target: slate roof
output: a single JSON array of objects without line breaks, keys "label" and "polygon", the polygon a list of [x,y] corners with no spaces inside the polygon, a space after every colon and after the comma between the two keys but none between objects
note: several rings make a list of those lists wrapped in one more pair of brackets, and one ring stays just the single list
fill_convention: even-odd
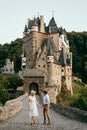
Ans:
[{"label": "slate roof", "polygon": [[49,23],[49,26],[56,26],[56,23],[54,18],[53,16]]},{"label": "slate roof", "polygon": [[[48,37],[44,42],[41,47],[41,51],[39,55],[39,58],[44,50],[44,47],[48,48],[47,49],[47,56],[54,56],[54,52],[57,52],[57,49],[53,40],[52,37]],[[56,56],[54,59],[57,64],[57,61]]]},{"label": "slate roof", "polygon": [[40,18],[38,17],[36,18],[35,18],[32,20],[29,19],[28,23],[28,27],[29,29],[33,26],[39,26],[40,24]]},{"label": "slate roof", "polygon": [[38,26],[36,19],[34,17],[33,25],[31,26]]},{"label": "slate roof", "polygon": [[48,37],[46,40],[47,51],[48,49],[50,53],[51,52],[52,53],[57,51],[57,49],[53,40],[52,37]]},{"label": "slate roof", "polygon": [[63,66],[67,65],[66,60],[66,55],[64,49],[65,48],[62,48],[58,61],[62,66]]},{"label": "slate roof", "polygon": [[[45,30],[47,34],[50,33],[58,33],[59,31],[59,30],[55,21],[54,17],[52,17],[50,21],[48,26],[45,26]],[[30,30],[32,26],[38,26],[39,29],[40,27],[40,18],[38,17],[36,18],[32,19],[34,20],[29,19],[28,22],[28,27],[26,24],[24,31],[25,32],[27,32],[29,28]]]},{"label": "slate roof", "polygon": [[49,23],[48,28],[49,26],[49,30],[50,32],[48,33],[58,33],[59,31],[54,18],[53,16]]},{"label": "slate roof", "polygon": [[28,30],[27,25],[25,25],[24,32],[27,32]]}]

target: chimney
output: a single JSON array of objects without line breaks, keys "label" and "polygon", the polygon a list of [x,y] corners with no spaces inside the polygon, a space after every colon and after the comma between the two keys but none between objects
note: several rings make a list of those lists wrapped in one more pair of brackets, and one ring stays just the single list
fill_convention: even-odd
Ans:
[{"label": "chimney", "polygon": [[44,33],[45,32],[44,21],[44,16],[40,16],[40,32]]}]

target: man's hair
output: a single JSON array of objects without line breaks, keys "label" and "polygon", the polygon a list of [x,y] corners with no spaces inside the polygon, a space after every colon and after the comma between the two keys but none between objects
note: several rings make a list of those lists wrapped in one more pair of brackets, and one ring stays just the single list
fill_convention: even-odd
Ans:
[{"label": "man's hair", "polygon": [[46,93],[47,95],[47,91],[43,91],[45,95]]}]

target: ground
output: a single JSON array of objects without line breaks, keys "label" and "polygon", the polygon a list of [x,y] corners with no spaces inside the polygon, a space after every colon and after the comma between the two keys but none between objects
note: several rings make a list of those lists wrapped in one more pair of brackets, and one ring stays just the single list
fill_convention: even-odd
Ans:
[{"label": "ground", "polygon": [[[24,99],[22,103],[23,105],[23,109],[17,114],[13,117],[1,122],[0,123],[0,130],[87,130],[87,124],[85,123],[79,122],[75,120],[70,119],[64,116],[57,113],[53,110],[50,107],[51,120],[51,124],[49,125],[43,125],[43,114],[42,107],[38,107],[39,115],[36,119],[36,124],[31,126],[31,120],[28,113],[28,97]],[[40,103],[40,98],[41,97],[37,96],[37,99]]]}]

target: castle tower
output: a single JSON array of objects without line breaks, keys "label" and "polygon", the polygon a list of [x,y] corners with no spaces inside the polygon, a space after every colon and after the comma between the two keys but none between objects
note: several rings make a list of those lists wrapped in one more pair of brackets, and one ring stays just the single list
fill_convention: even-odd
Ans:
[{"label": "castle tower", "polygon": [[[50,98],[52,102],[56,103],[56,97],[58,93],[58,86],[56,84],[55,69],[54,70],[55,66],[54,61],[54,56],[50,55],[48,57],[47,55],[47,60],[48,72],[49,76],[48,74],[48,86],[47,90],[50,96]],[[52,53],[51,52],[51,54],[52,54]],[[54,78],[55,78],[55,79],[54,80]]]},{"label": "castle tower", "polygon": [[47,57],[48,71],[49,75],[48,76],[48,86],[52,86],[54,83],[54,81],[53,78],[54,80],[53,75],[54,77],[53,73],[53,69],[54,57],[52,52],[52,48],[51,47],[48,51]]},{"label": "castle tower", "polygon": [[40,16],[40,32],[45,33],[44,20],[44,16]]},{"label": "castle tower", "polygon": [[31,32],[36,31],[37,33],[38,29],[38,25],[35,18],[34,19],[31,29]]},{"label": "castle tower", "polygon": [[[27,51],[26,52],[26,56],[23,56],[22,59],[25,62],[22,62],[22,66],[26,67],[23,69],[24,87],[24,91],[25,89],[28,93],[30,91],[32,86],[33,86],[33,88],[37,85],[41,92],[42,91],[45,89],[47,89],[50,96],[52,102],[56,102],[56,97],[60,92],[61,94],[62,84],[62,78],[64,77],[66,84],[67,89],[72,93],[72,56],[69,47],[69,43],[67,39],[66,33],[62,28],[58,28],[56,23],[54,17],[52,17],[48,25],[44,24],[44,16],[40,16],[31,20],[32,19],[28,19],[28,24],[29,25],[25,26],[23,41],[24,41],[23,46],[23,50]],[[30,84],[31,82],[31,86]]]},{"label": "castle tower", "polygon": [[69,52],[67,54],[67,66],[65,66],[65,74],[66,80],[65,78],[66,84],[66,86],[72,96],[73,93],[72,88],[72,54],[73,53]]}]

